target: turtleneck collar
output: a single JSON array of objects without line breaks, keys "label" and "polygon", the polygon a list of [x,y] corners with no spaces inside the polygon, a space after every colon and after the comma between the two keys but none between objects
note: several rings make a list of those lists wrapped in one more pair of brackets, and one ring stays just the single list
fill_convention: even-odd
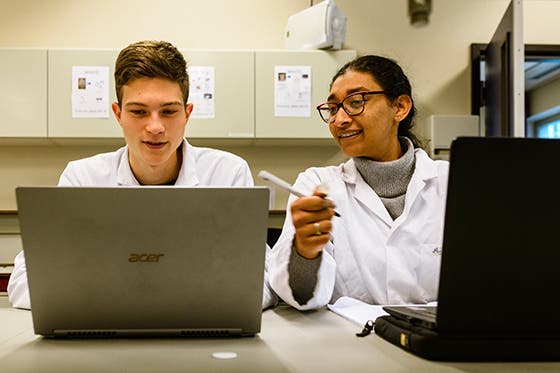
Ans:
[{"label": "turtleneck collar", "polygon": [[406,150],[402,156],[397,160],[386,162],[380,162],[361,157],[354,157],[353,159],[357,169],[367,184],[381,197],[390,198],[399,196],[405,194],[409,183],[415,168],[415,163],[414,148],[411,140],[405,137],[400,137],[401,146]]}]

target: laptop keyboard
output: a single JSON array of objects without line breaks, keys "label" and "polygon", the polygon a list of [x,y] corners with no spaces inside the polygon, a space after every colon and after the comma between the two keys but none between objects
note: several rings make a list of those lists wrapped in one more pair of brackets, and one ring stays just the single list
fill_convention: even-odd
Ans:
[{"label": "laptop keyboard", "polygon": [[437,314],[437,307],[427,306],[426,307],[422,306],[415,306],[410,308],[421,312],[424,314],[429,315],[435,317]]},{"label": "laptop keyboard", "polygon": [[425,327],[431,328],[435,328],[436,321],[437,307],[433,306],[424,306],[420,305],[418,306],[415,305],[411,306],[389,306],[382,308],[391,315],[400,319],[408,321],[414,324],[419,324]]}]

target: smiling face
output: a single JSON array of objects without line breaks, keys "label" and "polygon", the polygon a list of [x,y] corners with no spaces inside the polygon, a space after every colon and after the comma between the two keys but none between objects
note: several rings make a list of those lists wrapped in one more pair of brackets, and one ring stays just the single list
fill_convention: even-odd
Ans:
[{"label": "smiling face", "polygon": [[141,184],[164,184],[177,177],[181,165],[181,161],[177,151],[183,140],[186,124],[192,111],[192,104],[185,104],[182,91],[178,83],[163,78],[141,78],[134,80],[123,86],[121,106],[114,102],[112,108],[116,118],[122,128],[125,140],[128,146],[130,166],[135,176]]},{"label": "smiling face", "polygon": [[[397,135],[399,122],[404,119],[410,110],[412,103],[409,96],[403,95],[392,101],[382,94],[365,95],[364,111],[360,114],[355,116],[350,116],[340,108],[329,125],[332,136],[346,155],[353,157],[364,157],[378,161],[390,161],[398,159],[401,155],[401,147]],[[344,74],[340,75],[332,84],[328,102],[339,103],[352,93],[367,91],[381,91],[385,90],[374,79],[371,74],[352,70],[347,70]]]}]

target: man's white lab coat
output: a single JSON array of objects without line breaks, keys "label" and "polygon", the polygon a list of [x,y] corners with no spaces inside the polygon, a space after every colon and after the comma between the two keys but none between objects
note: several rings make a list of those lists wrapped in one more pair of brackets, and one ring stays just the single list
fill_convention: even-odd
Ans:
[{"label": "man's white lab coat", "polygon": [[[194,147],[184,140],[182,146],[183,162],[175,185],[186,186],[254,186],[253,179],[248,164],[242,158],[230,153],[210,148]],[[125,146],[114,152],[100,154],[84,159],[69,162],[59,179],[59,186],[139,186],[138,182],[134,176],[129,164],[128,155],[128,148]],[[24,254],[22,250],[16,257],[14,261],[14,270],[10,277],[8,288],[9,299],[13,307],[30,309],[30,302]],[[263,308],[270,306],[276,302],[276,297],[269,289],[265,277],[265,282],[263,298]],[[270,250],[267,247],[267,255]]]}]

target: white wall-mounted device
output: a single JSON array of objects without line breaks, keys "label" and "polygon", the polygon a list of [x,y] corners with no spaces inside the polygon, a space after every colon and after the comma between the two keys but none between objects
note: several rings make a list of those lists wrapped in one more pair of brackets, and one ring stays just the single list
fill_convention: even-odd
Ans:
[{"label": "white wall-mounted device", "polygon": [[346,28],[346,16],[336,6],[333,0],[325,0],[318,4],[310,7],[289,17],[286,29],[285,47],[288,49],[342,49],[345,40]]},{"label": "white wall-mounted device", "polygon": [[430,141],[428,151],[431,157],[435,159],[448,159],[450,147],[453,140],[460,136],[480,136],[479,127],[479,116],[475,115],[432,115],[427,118],[426,128],[426,136]]}]

